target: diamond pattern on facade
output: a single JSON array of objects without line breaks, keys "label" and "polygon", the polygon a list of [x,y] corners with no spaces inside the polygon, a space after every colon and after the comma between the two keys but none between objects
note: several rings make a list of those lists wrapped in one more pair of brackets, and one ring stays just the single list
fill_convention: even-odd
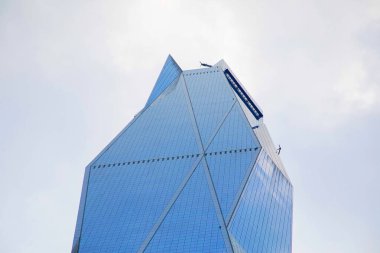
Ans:
[{"label": "diamond pattern on facade", "polygon": [[[144,109],[131,122],[87,167],[83,187],[72,252],[241,252],[291,252],[292,210],[292,186],[279,157],[275,152],[262,118],[253,119],[248,106],[261,111],[247,93],[227,65],[222,61],[210,68],[182,71],[173,58],[169,56]],[[234,82],[229,82],[224,74],[227,69]],[[244,90],[244,97],[237,92]]]}]

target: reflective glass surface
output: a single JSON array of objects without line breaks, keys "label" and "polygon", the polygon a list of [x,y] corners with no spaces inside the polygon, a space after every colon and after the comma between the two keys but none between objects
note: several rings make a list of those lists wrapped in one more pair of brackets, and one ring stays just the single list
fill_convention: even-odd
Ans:
[{"label": "reflective glass surface", "polygon": [[169,55],[161,72],[150,96],[147,102],[146,106],[149,106],[166,88],[179,77],[182,72],[180,68],[171,56]]},{"label": "reflective glass surface", "polygon": [[157,231],[145,252],[226,252],[226,248],[219,223],[217,218],[215,209],[209,189],[202,163],[200,163],[181,194]]},{"label": "reflective glass surface", "polygon": [[169,55],[145,108],[131,122],[86,168],[72,253],[121,252],[233,252],[273,252],[290,253],[292,236],[292,187],[263,122],[251,119],[251,113],[237,97],[223,73],[228,66],[221,61],[218,66],[202,69],[183,71]]},{"label": "reflective glass surface", "polygon": [[235,103],[232,109],[226,117],[217,134],[206,151],[207,155],[206,157],[213,181],[216,189],[222,212],[225,218],[230,213],[234,199],[236,198],[239,190],[244,179],[251,170],[258,154],[260,150],[260,146],[257,140],[254,136],[250,127],[238,103]]},{"label": "reflective glass surface", "polygon": [[80,244],[80,252],[136,252],[174,194],[190,169],[196,158],[183,158],[185,159],[164,160],[127,165],[92,169],[90,179],[82,229],[82,234]]},{"label": "reflective glass surface", "polygon": [[86,202],[87,184],[88,186],[90,168],[88,165],[85,170],[85,173],[83,181],[82,190],[82,194],[80,200],[80,204],[78,212],[75,230],[73,242],[73,251],[77,251],[79,246],[79,240],[81,232],[82,224],[84,214],[85,200]]},{"label": "reflective glass surface", "polygon": [[281,170],[284,175],[288,178],[288,177],[283,164],[279,156],[270,136],[267,128],[265,124],[261,122],[260,127],[254,129],[254,131],[261,145],[266,152],[270,157],[277,167]]},{"label": "reflective glass surface", "polygon": [[131,123],[111,145],[92,165],[97,167],[115,163],[131,162],[144,160],[196,154],[199,150],[197,145],[191,120],[191,115],[185,97],[186,94],[182,78],[178,83],[172,85],[150,106]]},{"label": "reflective glass surface", "polygon": [[251,148],[260,147],[260,145],[251,129],[249,124],[242,111],[239,104],[236,102],[230,112],[225,119],[216,136],[212,140],[211,144],[207,148],[207,152],[221,151],[221,149],[231,150],[245,148]]},{"label": "reflective glass surface", "polygon": [[197,123],[198,128],[204,146],[207,144],[221,122],[236,100],[232,90],[229,86],[222,72],[215,68],[207,68],[209,69],[204,69],[192,71],[186,71],[184,74],[185,79],[192,106]]},{"label": "reflective glass surface", "polygon": [[230,233],[234,239],[235,247],[246,252],[291,252],[291,242],[292,198],[292,186],[281,172],[275,165],[267,153],[263,150],[260,155],[239,202],[235,213],[229,226]]}]

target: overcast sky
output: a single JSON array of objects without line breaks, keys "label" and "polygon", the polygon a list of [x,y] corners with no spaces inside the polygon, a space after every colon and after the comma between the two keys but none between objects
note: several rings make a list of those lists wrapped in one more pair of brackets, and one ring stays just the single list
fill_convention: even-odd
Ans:
[{"label": "overcast sky", "polygon": [[380,0],[329,0],[189,1],[116,1],[0,0],[0,252],[32,252],[45,253],[70,251],[79,203],[84,168],[133,117],[144,105],[168,54],[172,54],[183,69],[198,68],[200,60],[213,64],[223,57],[264,111],[264,119],[275,143],[283,147],[281,156],[294,186],[294,214],[293,253],[380,253],[380,6]]}]

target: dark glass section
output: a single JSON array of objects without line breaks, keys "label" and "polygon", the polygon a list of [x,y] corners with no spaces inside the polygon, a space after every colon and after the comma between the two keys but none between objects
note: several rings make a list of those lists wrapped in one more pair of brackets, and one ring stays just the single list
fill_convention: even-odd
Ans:
[{"label": "dark glass section", "polygon": [[229,229],[230,233],[234,239],[234,246],[247,252],[274,252],[291,252],[291,223],[292,215],[291,211],[292,195],[292,187],[286,178],[275,165],[265,151],[262,151],[242,195],[235,213],[229,225]]},{"label": "dark glass section", "polygon": [[247,107],[252,113],[257,120],[258,120],[264,116],[260,110],[251,99],[250,97],[245,91],[239,83],[228,69],[227,68],[224,72],[224,73],[229,83],[236,93],[245,104]]},{"label": "dark glass section", "polygon": [[226,79],[221,71],[215,68],[209,68],[209,69],[185,72],[184,75],[187,87],[200,134],[203,144],[206,145],[209,143],[212,136],[217,130],[218,126],[222,121],[233,105],[236,99],[231,88],[230,88]]},{"label": "dark glass section", "polygon": [[178,79],[182,71],[178,65],[173,58],[169,55],[161,72],[150,96],[147,102],[146,107],[150,105],[161,93],[177,79]]},{"label": "dark glass section", "polygon": [[117,163],[140,161],[150,159],[155,159],[195,154],[199,152],[192,125],[190,111],[185,98],[186,94],[183,79],[181,79],[178,83],[172,86],[164,92],[163,96],[144,111],[125,129],[92,165],[93,166],[105,165]]},{"label": "dark glass section", "polygon": [[149,244],[145,252],[227,252],[221,229],[217,217],[215,209],[206,178],[204,169],[202,163],[200,163],[166,217]]},{"label": "dark glass section", "polygon": [[159,217],[189,171],[196,158],[190,159],[166,160],[134,165],[117,166],[108,168],[92,169],[90,179],[85,210],[85,215],[82,230],[82,234],[80,242],[80,252],[136,252]]}]

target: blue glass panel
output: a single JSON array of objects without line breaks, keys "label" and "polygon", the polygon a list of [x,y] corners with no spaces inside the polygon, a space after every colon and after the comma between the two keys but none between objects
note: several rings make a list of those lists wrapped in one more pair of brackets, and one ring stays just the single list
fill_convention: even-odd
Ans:
[{"label": "blue glass panel", "polygon": [[248,253],[240,246],[239,242],[234,237],[231,233],[229,234],[231,242],[233,248],[233,252],[236,253]]},{"label": "blue glass panel", "polygon": [[240,150],[240,149],[260,147],[260,145],[253,132],[247,120],[244,115],[239,103],[236,103],[228,115],[223,124],[209,146],[207,148],[207,152],[223,151],[227,150],[228,151],[237,149]]},{"label": "blue glass panel", "polygon": [[190,111],[186,101],[184,83],[182,78],[178,83],[166,90],[163,95],[137,117],[138,118],[127,127],[91,166],[101,166],[109,164],[144,160],[155,158],[163,158],[175,156],[191,155],[198,153],[198,147],[196,141],[192,124]]},{"label": "blue glass panel", "polygon": [[291,207],[292,203],[291,186],[287,179],[275,165],[268,154],[263,150],[260,154],[258,160],[245,188],[233,218],[229,225],[229,231],[232,237],[238,244],[240,248],[247,252],[274,252],[291,252],[291,225]]},{"label": "blue glass panel", "polygon": [[259,153],[259,143],[253,134],[249,124],[240,108],[240,104],[236,103],[225,120],[214,139],[212,141],[206,152],[208,164],[210,171],[216,190],[222,211],[225,218],[230,214],[233,202],[237,196],[243,180],[251,170],[254,162]]},{"label": "blue glass panel", "polygon": [[196,158],[185,158],[183,159],[166,160],[144,162],[144,163],[92,169],[90,175],[82,234],[80,242],[80,253],[91,252],[136,252],[159,217],[181,183],[189,172]]},{"label": "blue glass panel", "polygon": [[255,134],[260,143],[260,144],[265,151],[276,165],[283,173],[286,177],[288,177],[283,164],[280,157],[277,153],[277,151],[270,136],[267,128],[265,124],[261,123],[258,128],[254,129]]},{"label": "blue glass panel", "polygon": [[[254,239],[255,243],[253,249],[257,252],[267,252],[265,245],[269,235],[271,230],[275,234],[278,232],[270,226],[273,215],[273,211],[276,210],[273,205],[274,201],[273,200],[273,195],[275,192],[276,185],[275,182],[276,180],[277,182],[279,173],[276,173],[276,170],[272,171],[272,174],[269,183],[267,184],[267,188],[264,192],[264,210],[261,211],[258,217],[257,223],[260,230],[256,231]],[[274,235],[271,236],[274,237]]]},{"label": "blue glass panel", "polygon": [[213,182],[214,182],[215,187],[223,215],[226,218],[230,214],[232,207],[233,202],[236,198],[244,178],[245,178],[247,173],[249,173],[250,169],[250,165],[257,154],[258,154],[259,150],[256,151],[252,148],[250,152],[248,148],[247,151],[242,150],[242,153],[213,154],[212,156],[208,155],[207,160]]},{"label": "blue glass panel", "polygon": [[231,107],[236,100],[236,98],[223,73],[218,68],[210,68],[184,72],[185,79],[197,123],[203,144],[206,145],[227,113],[231,108]]},{"label": "blue glass panel", "polygon": [[263,241],[263,252],[277,252],[274,246],[278,245],[281,239],[280,237],[282,233],[282,229],[280,227],[281,223],[280,223],[280,218],[286,216],[282,213],[284,210],[284,208],[281,208],[281,201],[282,203],[281,194],[282,190],[284,184],[281,183],[283,175],[281,174],[279,170],[275,170],[275,175],[276,179],[273,185],[273,190],[270,208],[269,218],[270,217],[269,221],[266,226],[267,226],[265,233],[262,239]]},{"label": "blue glass panel", "polygon": [[87,192],[87,188],[89,177],[90,167],[86,167],[83,182],[79,208],[77,218],[74,237],[73,242],[72,252],[75,253],[78,251],[79,244],[79,240],[81,233],[82,224],[84,213],[84,209],[86,196]]},{"label": "blue glass panel", "polygon": [[272,246],[272,252],[291,252],[291,232],[292,206],[292,186],[285,180],[281,182],[287,182],[282,184],[282,193],[283,201],[280,203],[281,207],[281,219],[278,227],[281,231],[276,244]]},{"label": "blue glass panel", "polygon": [[179,77],[182,72],[182,71],[178,65],[173,58],[169,55],[161,72],[150,96],[147,102],[146,107],[150,105],[163,91]]},{"label": "blue glass panel", "polygon": [[226,248],[223,237],[217,217],[213,202],[208,186],[203,166],[200,163],[198,168],[197,168],[163,222],[150,242],[145,252],[226,252]]},{"label": "blue glass panel", "polygon": [[289,233],[287,233],[285,238],[286,242],[286,246],[287,252],[292,252],[292,218],[293,210],[292,191],[293,193],[292,186],[289,184],[288,183],[289,189],[287,196],[288,201],[287,202],[287,207],[286,212],[287,210],[286,218],[287,218],[286,228],[285,230]]}]

